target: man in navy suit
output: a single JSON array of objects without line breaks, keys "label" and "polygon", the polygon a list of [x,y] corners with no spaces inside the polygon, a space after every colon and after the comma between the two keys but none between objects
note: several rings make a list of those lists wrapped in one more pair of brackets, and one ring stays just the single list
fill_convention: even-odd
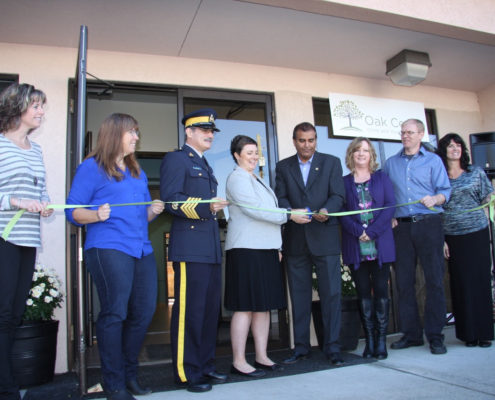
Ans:
[{"label": "man in navy suit", "polygon": [[316,152],[317,136],[315,127],[306,121],[297,125],[293,131],[293,141],[297,154],[278,162],[276,166],[276,192],[280,207],[292,209],[306,208],[319,214],[313,214],[309,223],[301,224],[290,221],[284,226],[283,239],[283,251],[286,262],[289,288],[291,298],[295,348],[292,356],[283,362],[291,364],[310,355],[310,327],[312,292],[312,269],[314,264],[316,271],[323,319],[324,335],[323,351],[334,366],[343,364],[338,341],[341,322],[341,302],[340,235],[337,217],[329,217],[324,214],[340,211],[345,198],[345,193],[340,160],[334,156]]},{"label": "man in navy suit", "polygon": [[[218,320],[221,301],[221,251],[216,213],[228,204],[224,199],[216,198],[217,188],[217,181],[203,155],[212,145],[214,133],[219,131],[215,125],[216,112],[211,109],[201,109],[185,116],[182,120],[185,128],[186,142],[182,149],[167,154],[162,161],[160,173],[160,189],[161,199],[166,202],[166,211],[174,216],[170,234],[168,259],[173,261],[174,275],[174,292],[175,296],[170,329],[174,375],[176,383],[192,392],[204,392],[212,389],[211,382],[222,384],[228,377],[215,371],[214,361]],[[209,203],[198,203],[198,200],[214,199],[217,201]]]}]

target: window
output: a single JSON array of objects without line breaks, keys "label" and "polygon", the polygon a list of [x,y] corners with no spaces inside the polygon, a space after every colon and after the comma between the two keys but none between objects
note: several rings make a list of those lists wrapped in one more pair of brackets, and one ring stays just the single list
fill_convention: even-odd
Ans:
[{"label": "window", "polygon": [[13,83],[18,83],[19,76],[14,74],[0,74],[0,92],[1,92],[6,88]]}]

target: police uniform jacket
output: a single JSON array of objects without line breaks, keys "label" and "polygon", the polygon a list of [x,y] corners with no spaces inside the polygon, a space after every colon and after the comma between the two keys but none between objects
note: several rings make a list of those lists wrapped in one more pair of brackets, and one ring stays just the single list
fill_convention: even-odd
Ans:
[{"label": "police uniform jacket", "polygon": [[[184,145],[182,149],[166,154],[161,164],[160,177],[160,193],[162,201],[167,202],[164,209],[174,216],[170,234],[168,260],[178,262],[221,263],[221,253],[218,223],[215,215],[210,211],[210,203],[194,203],[194,201],[210,199],[216,196],[218,183],[213,174],[213,170],[197,152],[188,145]],[[180,203],[184,201],[192,201],[192,203]]]}]

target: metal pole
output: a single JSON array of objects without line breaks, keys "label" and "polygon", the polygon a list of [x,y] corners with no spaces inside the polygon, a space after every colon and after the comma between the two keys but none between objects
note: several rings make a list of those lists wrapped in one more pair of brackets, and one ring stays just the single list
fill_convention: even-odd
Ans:
[{"label": "metal pole", "polygon": [[[82,228],[77,228],[77,261],[76,268],[77,290],[77,329],[76,340],[78,344],[79,389],[82,395],[86,394],[87,390],[86,361],[86,326],[84,310],[84,280],[83,257]],[[78,85],[77,100],[77,117],[76,152],[75,156],[78,165],[82,162],[85,145],[86,98],[86,80],[87,58],[87,26],[82,25],[80,29],[79,55],[78,59],[77,78]]]}]

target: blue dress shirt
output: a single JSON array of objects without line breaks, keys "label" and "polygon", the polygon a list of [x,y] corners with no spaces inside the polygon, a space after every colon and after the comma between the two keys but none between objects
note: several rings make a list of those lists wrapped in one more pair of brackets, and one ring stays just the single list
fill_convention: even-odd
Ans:
[{"label": "blue dress shirt", "polygon": [[[94,158],[89,158],[82,162],[77,169],[66,204],[84,204],[101,205],[106,203],[113,204],[147,202],[151,200],[148,187],[148,181],[145,173],[141,170],[139,178],[133,178],[128,169],[124,172],[124,176],[121,181],[117,181],[113,178],[109,178],[104,171],[98,165]],[[151,254],[153,250],[148,237],[148,226],[147,205],[131,206],[111,207],[110,217],[105,221],[86,224],[87,231],[84,249],[101,248],[118,250],[137,258]],[[66,218],[76,226],[83,226],[75,221],[72,215],[74,209],[66,209]]]},{"label": "blue dress shirt", "polygon": [[306,185],[309,174],[311,168],[311,164],[314,156],[314,153],[313,156],[306,162],[305,163],[297,156],[299,164],[299,165],[303,179],[304,185]]},{"label": "blue dress shirt", "polygon": [[[406,155],[402,149],[395,155],[389,158],[385,164],[384,170],[390,178],[393,184],[397,204],[409,203],[420,199],[427,195],[434,196],[432,195],[443,194],[447,202],[450,197],[451,188],[447,173],[443,164],[439,156],[421,147],[418,153],[411,157]],[[432,211],[420,203],[399,207],[395,211],[395,217],[406,217],[421,214],[433,214],[439,212],[444,212],[442,206],[437,205],[433,207],[439,211]]]}]

